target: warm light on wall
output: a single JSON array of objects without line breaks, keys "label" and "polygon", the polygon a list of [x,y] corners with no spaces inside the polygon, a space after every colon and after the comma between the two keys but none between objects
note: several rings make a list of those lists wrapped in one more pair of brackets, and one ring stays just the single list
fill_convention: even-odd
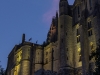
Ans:
[{"label": "warm light on wall", "polygon": [[17,53],[15,56],[16,62],[20,62],[22,58],[22,50],[21,50],[18,52]]}]

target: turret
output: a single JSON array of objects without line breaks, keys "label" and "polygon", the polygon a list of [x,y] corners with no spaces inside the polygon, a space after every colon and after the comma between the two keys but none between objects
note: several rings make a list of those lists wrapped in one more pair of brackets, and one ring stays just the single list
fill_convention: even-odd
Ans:
[{"label": "turret", "polygon": [[58,49],[59,55],[58,54],[59,60],[59,65],[60,63],[59,68],[64,68],[64,66],[68,65],[73,66],[73,62],[72,61],[73,58],[72,53],[73,55],[72,50],[73,50],[72,47],[73,49],[72,44],[72,17],[69,15],[70,11],[70,7],[68,3],[68,0],[60,0],[59,5],[59,11],[58,26],[58,47],[59,51]]},{"label": "turret", "polygon": [[67,15],[68,13],[68,1],[66,0],[60,0],[59,5],[59,13],[60,17],[62,15]]}]

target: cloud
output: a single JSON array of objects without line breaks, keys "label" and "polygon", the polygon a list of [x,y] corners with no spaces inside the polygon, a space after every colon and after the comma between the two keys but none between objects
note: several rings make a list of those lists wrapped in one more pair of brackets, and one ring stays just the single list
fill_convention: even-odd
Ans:
[{"label": "cloud", "polygon": [[52,19],[53,15],[54,17],[56,13],[57,10],[58,12],[59,0],[52,0],[52,4],[51,9],[50,9],[45,13],[43,15],[43,22],[48,23],[50,23]]}]

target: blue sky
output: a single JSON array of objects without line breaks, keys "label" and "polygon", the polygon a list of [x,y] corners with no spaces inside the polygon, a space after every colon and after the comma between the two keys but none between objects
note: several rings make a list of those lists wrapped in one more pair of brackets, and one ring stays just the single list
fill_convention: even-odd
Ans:
[{"label": "blue sky", "polygon": [[[31,38],[32,38],[31,42],[36,42],[38,39],[38,43],[41,44],[46,40],[47,33],[49,29],[53,15],[54,17],[57,10],[58,12],[58,8],[59,0],[0,0],[0,62],[1,60],[0,64],[0,66],[1,64],[3,68],[6,68],[7,62],[7,57],[10,52],[15,45],[21,43],[22,34],[25,33],[26,35],[26,41],[30,40],[28,39]],[[73,4],[74,0],[68,0],[69,4]]]}]

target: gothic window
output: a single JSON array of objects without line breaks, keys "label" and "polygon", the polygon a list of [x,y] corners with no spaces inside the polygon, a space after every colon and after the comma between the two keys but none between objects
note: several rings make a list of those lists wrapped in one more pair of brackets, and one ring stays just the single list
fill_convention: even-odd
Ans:
[{"label": "gothic window", "polygon": [[88,22],[88,29],[92,28],[91,23],[91,22],[92,21]]},{"label": "gothic window", "polygon": [[92,21],[88,22],[88,36],[91,36],[93,34],[92,31],[92,27],[91,22]]},{"label": "gothic window", "polygon": [[79,6],[77,7],[78,11],[78,17],[80,17],[80,7]]},{"label": "gothic window", "polygon": [[88,32],[88,36],[91,36],[92,34],[92,30],[89,30]]}]

